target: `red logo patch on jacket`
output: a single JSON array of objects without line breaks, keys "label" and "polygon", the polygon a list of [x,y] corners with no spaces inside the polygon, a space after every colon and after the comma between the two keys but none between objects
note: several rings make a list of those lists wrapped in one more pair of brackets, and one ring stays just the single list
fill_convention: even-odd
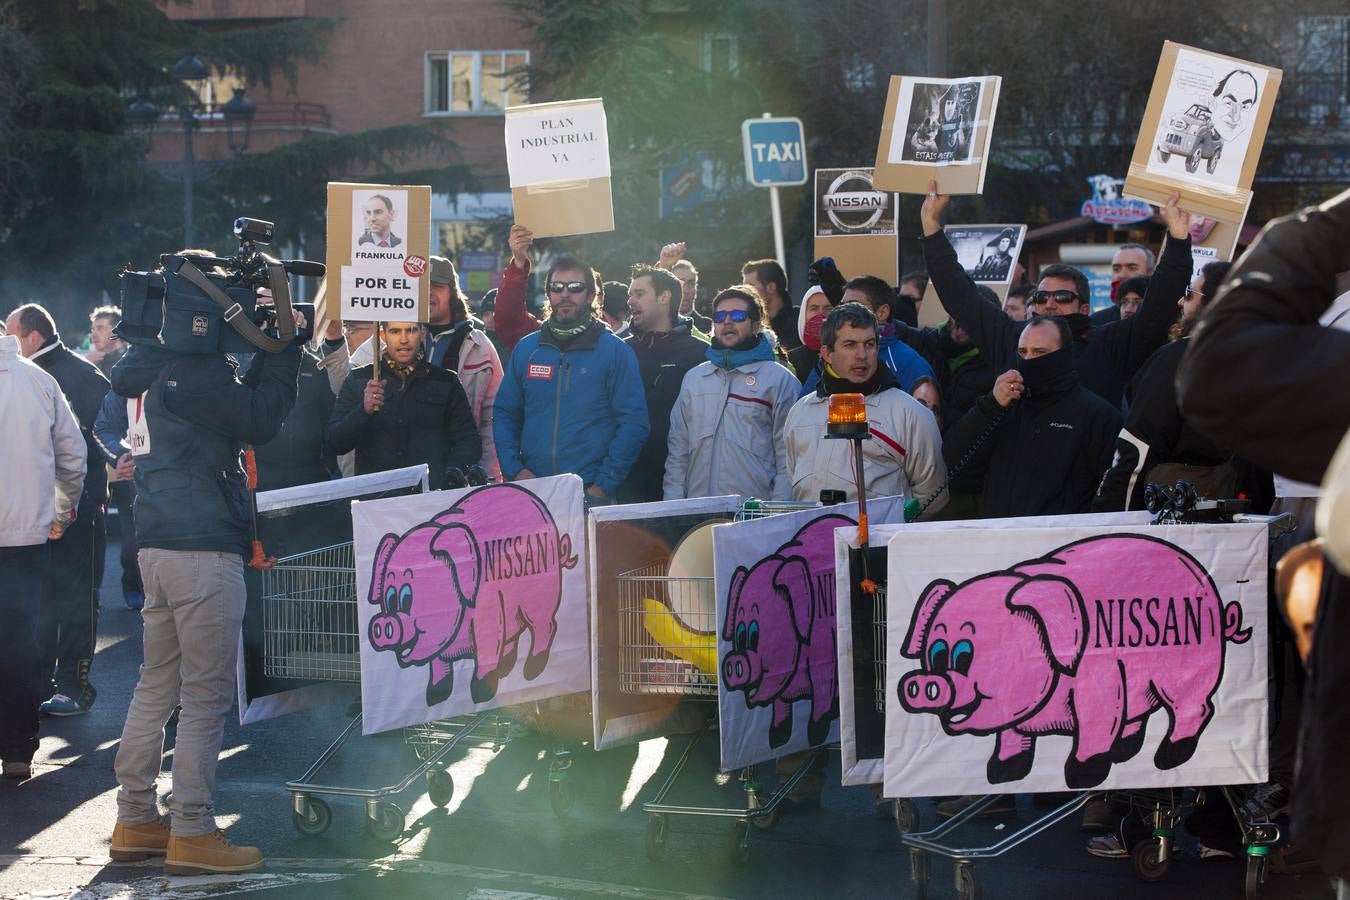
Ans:
[{"label": "red logo patch on jacket", "polygon": [[528,364],[527,379],[548,380],[552,380],[555,367],[551,365],[541,364]]}]

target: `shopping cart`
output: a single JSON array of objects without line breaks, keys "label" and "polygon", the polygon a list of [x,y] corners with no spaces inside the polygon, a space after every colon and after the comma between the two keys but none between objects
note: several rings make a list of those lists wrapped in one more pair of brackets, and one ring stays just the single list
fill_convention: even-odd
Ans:
[{"label": "shopping cart", "polygon": [[[261,597],[264,623],[264,674],[279,678],[350,683],[360,682],[359,607],[356,590],[353,544],[347,542],[286,557],[262,573]],[[499,750],[508,741],[509,720],[493,712],[406,728],[403,735],[420,763],[396,783],[372,788],[358,788],[315,782],[319,774],[361,729],[362,717],[358,714],[300,778],[285,785],[292,795],[293,825],[299,833],[312,836],[324,833],[331,824],[331,808],[321,796],[355,797],[365,802],[367,831],[378,840],[391,841],[404,831],[404,812],[388,798],[405,790],[416,781],[425,777],[430,798],[437,807],[445,807],[453,796],[453,783],[442,761],[459,746],[478,746]]]},{"label": "shopping cart", "polygon": [[[619,691],[626,694],[663,695],[712,704],[717,703],[717,625],[714,578],[710,576],[668,577],[665,562],[655,562],[618,575],[620,638]],[[650,860],[659,862],[666,848],[672,815],[734,819],[729,841],[732,859],[741,865],[749,861],[751,826],[767,830],[776,823],[778,806],[810,768],[817,754],[812,753],[771,791],[763,791],[755,766],[742,768],[736,775],[746,797],[744,807],[706,807],[666,802],[698,746],[718,726],[714,705],[705,726],[692,735],[667,777],[651,800],[642,805],[649,818],[644,847]],[[813,508],[817,505],[747,500],[737,512],[735,522]]]},{"label": "shopping cart", "polygon": [[[952,817],[927,832],[902,834],[902,843],[909,851],[910,873],[918,900],[926,898],[931,855],[952,860],[957,893],[960,900],[974,900],[981,895],[975,872],[977,861],[996,858],[1037,836],[1097,799],[1118,804],[1140,819],[1151,835],[1131,847],[1131,860],[1136,876],[1145,881],[1159,881],[1166,875],[1174,850],[1176,827],[1188,813],[1207,800],[1205,790],[1164,789],[1160,790],[1083,792],[991,844],[977,847],[956,847],[942,840],[987,809],[1000,795],[981,796]],[[1222,786],[1217,790],[1229,807],[1240,828],[1246,859],[1246,899],[1255,900],[1265,879],[1267,857],[1281,835],[1277,823],[1245,816],[1232,788]],[[1181,524],[1198,521],[1248,523],[1266,523],[1271,542],[1293,530],[1295,524],[1292,515],[1268,516],[1226,511],[1237,505],[1229,501],[1206,501],[1201,503],[1203,518],[1191,515],[1191,509],[1162,511],[1154,523]],[[913,807],[914,823],[918,823],[917,807]]]}]

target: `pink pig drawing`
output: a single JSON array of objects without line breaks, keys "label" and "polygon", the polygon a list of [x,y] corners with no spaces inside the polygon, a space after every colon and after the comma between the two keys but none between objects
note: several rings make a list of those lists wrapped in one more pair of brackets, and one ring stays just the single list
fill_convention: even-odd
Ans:
[{"label": "pink pig drawing", "polygon": [[402,535],[385,534],[376,552],[369,602],[381,608],[369,623],[369,637],[375,650],[393,652],[400,667],[429,666],[426,704],[433,707],[450,696],[453,686],[452,663],[468,658],[475,662],[469,691],[475,704],[495,697],[499,679],[514,668],[522,634],[529,632],[530,650],[522,674],[531,681],[544,671],[557,630],[556,617],[562,597],[562,571],[576,566],[570,535],[560,535],[551,513],[533,493],[513,484],[483,486],[462,497],[455,505]]},{"label": "pink pig drawing", "polygon": [[773,709],[768,740],[772,748],[785,744],[792,734],[793,704],[804,699],[811,702],[806,734],[812,747],[823,743],[839,711],[837,672],[835,582],[833,531],[857,523],[842,515],[825,515],[804,526],[793,538],[749,569],[738,566],[731,579],[722,638],[734,646],[721,662],[725,689],[745,692],[748,707],[769,706]]},{"label": "pink pig drawing", "polygon": [[1106,780],[1112,765],[1132,759],[1141,748],[1149,715],[1164,706],[1169,726],[1153,757],[1157,769],[1172,769],[1189,761],[1214,711],[1211,701],[1223,676],[1226,643],[1243,643],[1249,638],[1238,602],[1225,605],[1205,568],[1184,550],[1162,540],[1134,533],[1086,538],[1009,569],[980,575],[959,585],[939,578],[924,588],[900,653],[922,665],[901,677],[897,690],[904,710],[936,715],[947,735],[997,735],[997,747],[986,767],[990,784],[1020,780],[1031,771],[1036,737],[1048,734],[1070,735],[1074,743],[1064,771],[1069,788],[1088,789]]}]

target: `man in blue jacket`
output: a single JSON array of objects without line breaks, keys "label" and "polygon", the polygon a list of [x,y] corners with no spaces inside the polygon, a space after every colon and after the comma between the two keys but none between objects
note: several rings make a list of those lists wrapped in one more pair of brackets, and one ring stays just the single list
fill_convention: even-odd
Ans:
[{"label": "man in blue jacket", "polygon": [[512,481],[573,472],[581,477],[593,502],[609,502],[630,470],[649,433],[648,413],[635,353],[592,315],[596,284],[590,267],[570,255],[556,259],[545,281],[551,312],[540,330],[521,339],[512,353],[496,401],[494,432],[503,478]]}]

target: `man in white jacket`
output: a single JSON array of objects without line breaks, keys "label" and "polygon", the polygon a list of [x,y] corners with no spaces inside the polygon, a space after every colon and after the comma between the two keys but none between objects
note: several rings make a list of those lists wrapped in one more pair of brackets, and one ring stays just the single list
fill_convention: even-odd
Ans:
[{"label": "man in white jacket", "polygon": [[38,744],[38,648],[32,604],[41,594],[41,580],[46,568],[47,541],[59,539],[74,518],[83,487],[87,451],[80,427],[56,380],[20,355],[17,336],[0,336],[0,454],[5,461],[6,481],[0,511],[0,616],[6,624],[0,631],[0,760],[5,778],[23,779],[31,776],[31,761]]},{"label": "man in white jacket", "polygon": [[753,288],[743,285],[724,289],[713,299],[712,342],[707,352],[708,360],[685,373],[672,414],[663,488],[664,500],[735,494],[763,499],[787,500],[791,497],[784,432],[787,415],[799,392],[799,383],[791,371],[775,361],[772,347],[762,330],[766,315],[763,303]]},{"label": "man in white jacket", "polygon": [[[794,501],[816,502],[822,490],[842,490],[849,501],[857,498],[851,441],[825,439],[830,395],[838,393],[864,394],[871,437],[863,442],[865,489],[868,497],[897,496],[926,500],[937,492],[947,478],[939,430],[931,412],[902,389],[888,367],[878,365],[878,332],[876,316],[865,305],[845,302],[828,313],[821,330],[823,373],[816,390],[796,402],[786,422],[786,447]],[[947,499],[945,491],[924,512],[927,519],[942,509]]]}]

